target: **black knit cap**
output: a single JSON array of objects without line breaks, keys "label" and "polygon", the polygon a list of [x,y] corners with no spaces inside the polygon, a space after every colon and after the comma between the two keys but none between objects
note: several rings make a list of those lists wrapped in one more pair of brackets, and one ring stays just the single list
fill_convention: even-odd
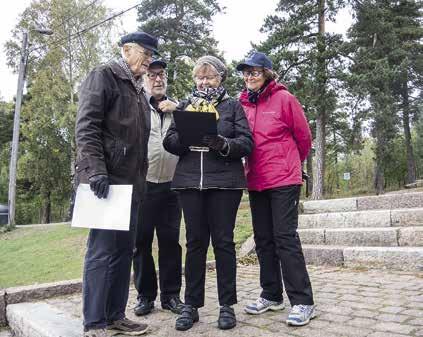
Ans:
[{"label": "black knit cap", "polygon": [[119,43],[119,46],[122,46],[127,43],[136,43],[145,48],[153,52],[158,55],[159,55],[158,50],[158,39],[155,37],[149,34],[142,31],[138,31],[122,36]]}]

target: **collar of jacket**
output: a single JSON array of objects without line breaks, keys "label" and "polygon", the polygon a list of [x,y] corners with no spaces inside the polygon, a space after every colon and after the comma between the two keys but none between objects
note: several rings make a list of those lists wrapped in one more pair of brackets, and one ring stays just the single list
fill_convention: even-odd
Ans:
[{"label": "collar of jacket", "polygon": [[[281,90],[287,90],[286,86],[280,83],[278,83],[274,80],[272,80],[265,88],[262,93],[258,96],[257,104],[260,102],[265,100],[271,95],[275,92]],[[245,89],[241,92],[240,98],[240,102],[244,105],[255,105],[255,103],[251,103],[248,99],[248,91],[249,90]]]},{"label": "collar of jacket", "polygon": [[[151,104],[149,105],[152,105],[152,100],[154,99],[152,95],[146,92],[147,101]],[[169,99],[165,94],[160,100],[160,102],[164,100]]]},{"label": "collar of jacket", "polygon": [[131,79],[128,75],[122,68],[115,60],[113,60],[108,63],[108,64],[113,73],[117,76],[122,79],[131,81]]},{"label": "collar of jacket", "polygon": [[130,78],[118,63],[114,60],[113,60],[109,62],[108,61],[108,65],[114,74],[118,77],[122,79],[132,80]]}]

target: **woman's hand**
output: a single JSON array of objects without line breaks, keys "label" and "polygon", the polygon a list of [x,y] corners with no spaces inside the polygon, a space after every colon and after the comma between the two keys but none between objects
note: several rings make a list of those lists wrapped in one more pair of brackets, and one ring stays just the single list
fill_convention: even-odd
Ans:
[{"label": "woman's hand", "polygon": [[215,136],[207,135],[203,137],[202,141],[205,145],[214,150],[220,152],[225,150],[228,146],[227,140],[222,136],[220,135]]}]

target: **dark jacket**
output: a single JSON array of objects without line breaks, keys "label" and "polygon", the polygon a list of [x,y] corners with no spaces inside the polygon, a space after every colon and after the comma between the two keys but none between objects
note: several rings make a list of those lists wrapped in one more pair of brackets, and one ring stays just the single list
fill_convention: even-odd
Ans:
[{"label": "dark jacket", "polygon": [[[217,129],[218,133],[227,139],[229,146],[229,151],[226,156],[221,153],[211,150],[208,152],[199,152],[191,151],[180,143],[178,132],[173,121],[168,131],[163,143],[165,149],[169,152],[179,156],[179,159],[172,184],[172,189],[208,189],[212,188],[241,189],[246,187],[246,182],[241,158],[249,155],[253,147],[252,137],[244,111],[240,103],[232,98],[227,98],[220,102],[216,107],[220,117],[217,123]],[[186,101],[181,104],[180,108],[184,108],[190,103]]]},{"label": "dark jacket", "polygon": [[89,177],[100,174],[108,174],[111,184],[134,184],[134,197],[140,196],[143,190],[148,165],[147,148],[150,127],[149,122],[150,107],[143,92],[138,95],[135,88],[130,79],[118,63],[113,61],[107,64],[98,67],[91,71],[81,86],[79,97],[79,105],[76,123],[76,135],[77,157],[76,167],[77,183],[87,183]]}]

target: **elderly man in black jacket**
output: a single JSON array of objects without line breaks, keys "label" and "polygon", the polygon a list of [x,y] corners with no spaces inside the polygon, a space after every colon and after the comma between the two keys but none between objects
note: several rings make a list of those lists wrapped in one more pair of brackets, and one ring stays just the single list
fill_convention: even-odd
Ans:
[{"label": "elderly man in black jacket", "polygon": [[125,310],[128,298],[131,266],[136,224],[138,220],[138,212],[148,166],[147,147],[150,127],[148,117],[150,109],[144,93],[142,78],[151,63],[153,54],[157,52],[158,42],[156,38],[144,32],[136,32],[121,37],[122,58],[100,66],[91,71],[80,88],[79,105],[76,124],[77,163],[76,170],[78,183],[88,183],[98,198],[107,198],[110,184],[133,184],[133,192],[131,211],[130,231],[124,231],[92,229],[89,234],[83,274],[83,299],[84,337],[99,337],[108,336],[108,330],[118,333],[137,335],[143,334],[147,329],[147,325],[131,321],[125,317]]}]

